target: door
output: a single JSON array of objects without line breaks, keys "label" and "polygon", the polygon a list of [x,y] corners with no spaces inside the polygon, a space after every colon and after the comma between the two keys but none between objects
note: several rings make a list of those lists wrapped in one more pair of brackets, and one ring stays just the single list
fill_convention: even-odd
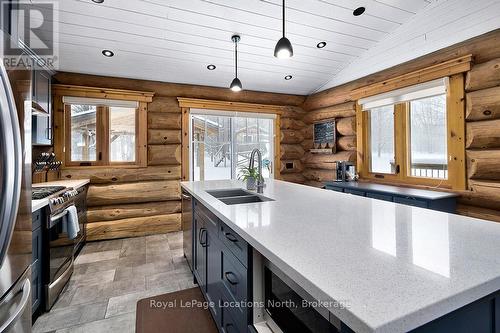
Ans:
[{"label": "door", "polygon": [[31,333],[31,318],[32,314],[31,307],[31,294],[30,269],[29,267],[13,287],[8,294],[4,296],[0,302],[0,332],[17,333]]},{"label": "door", "polygon": [[[31,299],[30,266],[32,258],[31,227],[31,114],[29,109],[25,110],[25,105],[31,105],[31,72],[21,66],[7,70],[0,62],[0,156],[5,157],[0,160],[0,298],[0,332],[31,332]],[[11,37],[1,31],[5,42]]]},{"label": "door", "polygon": [[205,223],[203,219],[198,216],[195,216],[195,224],[196,228],[195,239],[196,244],[195,249],[196,252],[195,257],[195,270],[197,281],[201,289],[206,292],[207,265],[207,246],[206,248],[207,240],[207,231]]},{"label": "door", "polygon": [[33,116],[33,129],[32,133],[33,137],[33,144],[42,145],[51,145],[52,139],[51,92],[51,76],[46,71],[39,69],[35,69],[33,72],[33,107],[36,111]]},{"label": "door", "polygon": [[206,180],[237,179],[242,167],[247,167],[252,150],[256,148],[261,151],[263,158],[263,178],[272,178],[274,173],[274,131],[275,121],[274,116],[270,115],[244,113],[237,114],[230,112],[218,112],[207,110],[197,110],[191,109],[190,120],[190,144],[191,148],[190,165],[190,179],[195,181]]},{"label": "door", "polygon": [[44,267],[45,273],[46,289],[45,306],[46,310],[50,310],[55,302],[58,296],[68,281],[73,271],[73,256],[75,241],[68,236],[67,229],[63,224],[65,218],[68,210],[64,209],[61,213],[49,216],[48,223],[44,237],[49,242],[48,257],[48,267]]},{"label": "door", "polygon": [[[216,233],[212,232],[213,229],[208,228],[207,235],[207,260],[206,258],[207,266],[207,280],[206,293],[208,301],[214,304],[214,306],[210,308],[216,321],[217,326],[219,326],[221,322],[221,318],[222,314],[219,305],[221,299],[220,288],[221,254],[221,247]],[[209,220],[207,223],[211,223]]]},{"label": "door", "polygon": [[0,296],[0,300],[18,282],[31,264],[32,256],[31,229],[31,113],[23,108],[26,104],[31,105],[31,72],[22,68],[9,68],[8,73],[2,63],[0,69],[0,157],[10,156],[0,160]]}]

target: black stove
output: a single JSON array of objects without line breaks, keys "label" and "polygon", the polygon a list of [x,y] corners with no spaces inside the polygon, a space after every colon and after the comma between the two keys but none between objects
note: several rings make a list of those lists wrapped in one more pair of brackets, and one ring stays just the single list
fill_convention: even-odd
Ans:
[{"label": "black stove", "polygon": [[32,199],[34,200],[38,200],[43,199],[65,189],[67,187],[61,186],[47,186],[43,187],[36,187],[32,188]]}]

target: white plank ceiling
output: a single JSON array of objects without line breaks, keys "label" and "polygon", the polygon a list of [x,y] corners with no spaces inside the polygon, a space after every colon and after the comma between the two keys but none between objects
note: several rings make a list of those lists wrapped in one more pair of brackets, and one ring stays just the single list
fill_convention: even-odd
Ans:
[{"label": "white plank ceiling", "polygon": [[[391,36],[401,31],[408,24],[415,24],[415,17],[430,7],[453,0],[287,0],[287,36],[294,46],[294,57],[286,60],[276,59],[273,55],[275,43],[281,36],[281,0],[105,0],[101,5],[90,0],[59,0],[58,14],[59,70],[73,72],[171,82],[227,87],[234,76],[234,47],[230,39],[234,33],[241,35],[239,50],[239,75],[245,89],[306,95],[349,79],[349,68],[363,59],[384,42],[391,41]],[[351,12],[360,5],[366,7],[366,13],[356,18]],[[104,49],[111,49],[115,54],[114,58],[106,58],[100,53]],[[325,49],[317,49],[316,44],[321,41],[327,42]],[[217,65],[217,70],[209,71],[205,67],[210,64]],[[285,75],[293,75],[293,80],[284,80]],[[358,75],[367,73],[365,65]],[[488,0],[477,0],[486,4]]]}]

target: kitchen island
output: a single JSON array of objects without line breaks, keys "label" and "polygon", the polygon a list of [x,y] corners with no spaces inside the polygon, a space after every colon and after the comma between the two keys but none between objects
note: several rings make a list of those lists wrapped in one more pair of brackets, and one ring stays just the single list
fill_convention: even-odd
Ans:
[{"label": "kitchen island", "polygon": [[[243,188],[241,181],[222,181],[184,182],[180,185],[194,197],[195,201],[216,216],[224,226],[229,228],[315,299],[324,302],[345,303],[346,307],[329,307],[328,311],[355,332],[405,332],[420,328],[423,333],[437,328],[441,330],[451,323],[462,324],[452,317],[455,310],[470,307],[481,328],[468,320],[477,333],[493,325],[496,317],[498,329],[500,306],[493,301],[500,289],[500,228],[497,223],[435,211],[273,180],[267,180],[263,195],[274,200],[255,203],[228,205],[205,191],[218,189]],[[485,300],[486,304],[473,305]]]}]

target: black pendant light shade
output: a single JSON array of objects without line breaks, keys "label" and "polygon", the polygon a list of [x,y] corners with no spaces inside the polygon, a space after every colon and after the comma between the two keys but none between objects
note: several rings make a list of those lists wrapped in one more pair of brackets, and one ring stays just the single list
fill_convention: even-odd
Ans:
[{"label": "black pendant light shade", "polygon": [[235,92],[238,92],[242,90],[242,84],[238,77],[234,78],[232,82],[231,81],[230,89]]},{"label": "black pendant light shade", "polygon": [[283,36],[277,43],[274,52],[274,56],[278,58],[283,59],[288,58],[293,56],[293,48],[290,41],[285,37],[285,0],[283,0],[282,12],[283,14],[282,20],[283,28]]},{"label": "black pendant light shade", "polygon": [[293,56],[293,48],[290,41],[285,37],[282,37],[278,42],[276,45],[274,52],[274,56],[278,58],[283,59],[288,58]]},{"label": "black pendant light shade", "polygon": [[235,92],[238,92],[242,90],[242,84],[238,77],[238,51],[237,47],[240,40],[240,36],[238,35],[232,35],[231,39],[235,45],[235,77],[231,83],[230,85],[230,89]]}]

